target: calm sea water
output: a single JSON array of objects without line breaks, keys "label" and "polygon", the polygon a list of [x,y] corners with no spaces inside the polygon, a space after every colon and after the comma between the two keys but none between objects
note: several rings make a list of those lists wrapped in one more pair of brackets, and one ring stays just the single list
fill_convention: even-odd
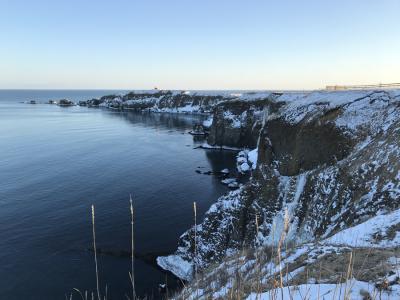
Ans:
[{"label": "calm sea water", "polygon": [[[33,105],[19,103],[28,100],[46,101],[50,99],[69,98],[75,100],[82,100],[107,94],[114,91],[14,91],[0,90],[0,299],[63,299],[74,288],[91,291],[95,289],[95,280],[93,254],[86,250],[91,244],[91,205],[95,204],[97,241],[99,247],[112,250],[130,250],[130,234],[129,193],[134,195],[136,222],[136,250],[141,253],[174,251],[178,238],[192,223],[192,202],[197,201],[200,213],[204,212],[226,189],[216,177],[198,174],[194,171],[200,166],[205,170],[220,170],[227,167],[233,170],[235,153],[193,149],[199,142],[186,132],[202,117],[189,115],[126,113],[83,107],[60,107],[53,105],[39,104]],[[109,299],[123,299],[130,288],[129,278],[130,262],[128,258],[99,255],[100,283],[103,288],[108,287]],[[157,300],[157,285],[166,281],[166,274],[153,265],[136,259],[136,284],[139,295],[153,295]],[[169,282],[174,283],[175,278],[169,277]]]}]

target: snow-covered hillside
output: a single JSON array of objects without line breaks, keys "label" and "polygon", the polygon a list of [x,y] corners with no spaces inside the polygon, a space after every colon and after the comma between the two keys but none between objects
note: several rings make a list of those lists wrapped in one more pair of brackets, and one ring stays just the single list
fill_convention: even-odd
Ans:
[{"label": "snow-covered hillside", "polygon": [[[365,91],[343,91],[333,92],[321,91],[302,93],[272,93],[265,98],[253,101],[233,101],[219,103],[214,109],[211,131],[214,144],[223,144],[236,134],[240,137],[257,131],[256,150],[251,152],[251,156],[257,152],[256,166],[249,183],[221,197],[207,212],[202,223],[197,226],[197,257],[193,256],[194,251],[193,227],[182,235],[176,253],[172,256],[158,258],[159,265],[184,279],[190,279],[194,263],[201,270],[208,270],[209,266],[220,263],[246,249],[277,246],[286,227],[285,240],[305,248],[309,256],[313,250],[318,251],[328,246],[341,251],[365,247],[383,251],[399,247],[400,217],[397,210],[400,206],[400,90]],[[325,291],[330,289],[331,280],[329,284],[317,287]],[[355,286],[365,289],[365,280]],[[250,111],[251,118],[242,117]],[[378,276],[375,281],[384,280]],[[255,130],[249,132],[249,126]],[[226,133],[232,137],[226,139]]]}]

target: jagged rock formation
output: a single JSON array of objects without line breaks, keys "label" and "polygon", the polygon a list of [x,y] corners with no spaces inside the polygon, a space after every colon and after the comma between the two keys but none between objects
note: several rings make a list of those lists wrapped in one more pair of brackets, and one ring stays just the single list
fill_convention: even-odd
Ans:
[{"label": "jagged rock formation", "polygon": [[[400,90],[385,91],[352,91],[273,94],[259,103],[232,103],[220,104],[215,108],[210,141],[221,144],[238,142],[238,146],[252,145],[254,132],[241,129],[233,133],[225,128],[232,127],[229,122],[253,106],[259,111],[263,105],[263,120],[259,125],[257,166],[248,184],[221,197],[207,212],[202,223],[197,226],[197,257],[194,258],[193,227],[182,235],[176,253],[171,256],[158,258],[158,263],[181,278],[191,279],[194,261],[201,270],[207,268],[210,264],[219,262],[239,249],[277,243],[284,228],[284,214],[288,213],[290,226],[286,238],[299,243],[312,242],[327,238],[336,233],[366,221],[376,215],[390,212],[400,207]],[[394,225],[391,236],[396,236],[400,227]],[[253,118],[249,123],[258,124]],[[257,233],[256,216],[259,224]],[[227,118],[226,111],[232,112]]]}]

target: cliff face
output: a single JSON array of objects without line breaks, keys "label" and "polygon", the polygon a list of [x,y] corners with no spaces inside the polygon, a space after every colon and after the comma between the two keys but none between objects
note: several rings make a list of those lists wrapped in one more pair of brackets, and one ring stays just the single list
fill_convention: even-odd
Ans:
[{"label": "cliff face", "polygon": [[[223,103],[216,106],[208,143],[255,147],[257,139],[258,154],[257,165],[249,182],[244,186],[221,197],[207,212],[202,223],[197,226],[197,257],[194,258],[193,227],[182,235],[176,253],[168,257],[159,257],[158,262],[164,268],[170,270],[183,279],[191,279],[193,262],[203,269],[242,248],[276,244],[284,228],[284,215],[289,215],[289,227],[287,238],[298,243],[310,242],[326,238],[336,233],[366,221],[378,214],[391,212],[400,206],[400,91],[360,91],[293,93],[274,95],[256,103],[237,102]],[[237,120],[234,116],[242,116],[246,112],[246,116],[240,124],[252,124],[252,126],[232,126]],[[259,226],[256,230],[256,215]]]},{"label": "cliff face", "polygon": [[271,93],[255,93],[251,92],[245,93],[221,92],[205,92],[161,91],[156,90],[152,91],[137,91],[122,95],[109,95],[79,103],[80,105],[97,106],[121,110],[147,110],[153,112],[188,113],[198,113],[209,114],[214,121],[209,124],[210,128],[210,134],[208,138],[208,143],[213,146],[225,146],[255,148],[257,144],[263,116],[264,107],[268,106],[272,109],[276,109],[276,104],[273,100],[279,95]]},{"label": "cliff face", "polygon": [[277,109],[274,101],[272,100],[278,95],[272,94],[264,98],[260,99],[246,101],[240,100],[223,102],[215,106],[213,113],[213,122],[210,129],[210,133],[208,139],[208,143],[213,146],[228,146],[244,148],[255,148],[256,146],[262,124],[265,106],[271,109]]}]

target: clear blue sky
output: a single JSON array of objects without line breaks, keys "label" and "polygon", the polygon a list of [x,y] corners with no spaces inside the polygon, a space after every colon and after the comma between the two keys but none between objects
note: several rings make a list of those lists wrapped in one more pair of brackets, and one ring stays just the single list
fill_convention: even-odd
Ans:
[{"label": "clear blue sky", "polygon": [[145,89],[156,87],[167,89],[297,89],[319,88],[329,84],[346,84],[392,82],[400,82],[400,0],[339,0],[335,1],[313,0],[274,1],[240,0],[116,0],[112,1],[92,0],[8,0],[0,0],[0,88],[80,88]]}]

